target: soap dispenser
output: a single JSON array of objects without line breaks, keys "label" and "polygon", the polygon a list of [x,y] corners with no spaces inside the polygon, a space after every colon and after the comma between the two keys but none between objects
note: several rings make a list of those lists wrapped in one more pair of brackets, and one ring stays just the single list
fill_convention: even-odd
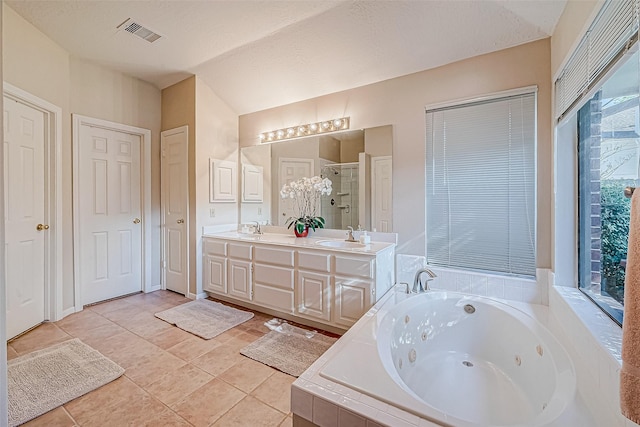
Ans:
[{"label": "soap dispenser", "polygon": [[359,242],[366,245],[370,244],[371,240],[371,237],[368,235],[366,230],[364,230],[361,234],[359,238]]}]

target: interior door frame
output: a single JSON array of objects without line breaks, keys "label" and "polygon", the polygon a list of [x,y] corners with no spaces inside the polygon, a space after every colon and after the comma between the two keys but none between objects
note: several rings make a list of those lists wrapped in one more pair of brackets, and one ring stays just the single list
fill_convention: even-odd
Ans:
[{"label": "interior door frame", "polygon": [[66,314],[63,309],[63,250],[62,177],[62,109],[30,93],[3,81],[3,95],[8,98],[41,112],[44,116],[45,128],[44,132],[45,168],[45,223],[50,225],[49,233],[45,237],[45,307],[44,320],[56,321],[62,319]]},{"label": "interior door frame", "polygon": [[285,162],[291,162],[308,163],[310,166],[310,173],[311,177],[315,175],[315,159],[311,158],[301,158],[279,157],[278,160],[278,185],[277,195],[278,193],[276,208],[277,215],[278,221],[273,225],[277,225],[276,226],[280,223],[282,198],[279,197],[279,192],[283,185],[282,178],[282,164]]},{"label": "interior door frame", "polygon": [[72,184],[73,194],[73,228],[74,242],[73,253],[74,275],[74,304],[76,313],[83,310],[82,297],[82,287],[80,281],[80,256],[78,248],[80,247],[79,224],[79,161],[80,127],[84,125],[135,135],[141,137],[141,154],[140,159],[141,165],[142,239],[142,289],[145,293],[160,289],[160,285],[152,286],[151,281],[151,197],[151,130],[76,114],[72,114],[73,171],[73,180]]},{"label": "interior door frame", "polygon": [[166,135],[183,132],[186,134],[187,142],[185,145],[185,158],[187,162],[187,167],[185,171],[187,174],[187,188],[185,189],[187,196],[186,213],[184,218],[185,222],[186,245],[185,246],[185,264],[187,280],[185,297],[192,295],[190,292],[190,254],[190,238],[189,203],[188,196],[189,192],[188,165],[188,131],[188,125],[183,126],[167,130],[161,132],[161,139],[160,143],[161,147],[160,194],[161,214],[161,231],[160,235],[161,241],[161,289],[166,289],[166,245],[165,230],[165,207],[166,199],[164,196],[164,186],[163,181],[164,175],[164,171],[166,167],[163,153],[162,138]]}]

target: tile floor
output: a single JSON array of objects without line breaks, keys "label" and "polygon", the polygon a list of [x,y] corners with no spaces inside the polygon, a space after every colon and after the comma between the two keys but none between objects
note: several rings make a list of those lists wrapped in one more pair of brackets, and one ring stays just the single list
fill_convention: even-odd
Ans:
[{"label": "tile floor", "polygon": [[204,340],[156,318],[155,313],[189,301],[180,295],[167,291],[158,291],[148,294],[138,294],[88,307],[55,323],[45,323],[8,344],[8,359],[76,337],[122,366],[126,371],[122,377],[29,422],[26,426],[68,427],[75,426],[218,426],[267,427],[292,426],[292,417],[290,410],[290,387],[295,378],[240,355],[240,349],[270,331],[262,324],[273,317],[259,312],[250,320],[210,340]]}]

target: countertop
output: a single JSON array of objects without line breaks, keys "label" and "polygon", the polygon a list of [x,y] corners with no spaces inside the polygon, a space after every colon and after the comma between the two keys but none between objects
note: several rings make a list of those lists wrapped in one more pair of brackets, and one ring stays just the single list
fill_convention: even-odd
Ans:
[{"label": "countertop", "polygon": [[395,246],[394,243],[374,241],[367,245],[355,247],[322,246],[325,245],[341,245],[343,241],[347,244],[344,239],[340,239],[323,237],[304,237],[298,238],[291,234],[267,233],[260,234],[242,233],[235,231],[224,231],[226,232],[205,233],[202,238],[213,238],[234,241],[249,243],[258,243],[289,247],[295,249],[308,249],[368,255],[375,255],[387,249]]}]

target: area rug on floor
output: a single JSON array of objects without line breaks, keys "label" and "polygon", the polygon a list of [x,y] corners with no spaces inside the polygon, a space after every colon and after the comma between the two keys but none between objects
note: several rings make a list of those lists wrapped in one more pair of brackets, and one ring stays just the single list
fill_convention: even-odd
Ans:
[{"label": "area rug on floor", "polygon": [[240,354],[277,369],[295,377],[299,376],[319,357],[330,347],[335,343],[336,339],[300,328],[286,324],[276,330],[272,331],[242,349]]},{"label": "area rug on floor", "polygon": [[189,302],[155,314],[155,316],[184,330],[205,339],[211,339],[227,330],[244,322],[250,319],[255,315],[251,312],[243,311],[209,300],[203,299]]},{"label": "area rug on floor", "polygon": [[12,359],[7,364],[8,386],[9,426],[15,426],[22,424],[116,379],[124,373],[124,369],[78,339],[73,339],[68,341]]}]

